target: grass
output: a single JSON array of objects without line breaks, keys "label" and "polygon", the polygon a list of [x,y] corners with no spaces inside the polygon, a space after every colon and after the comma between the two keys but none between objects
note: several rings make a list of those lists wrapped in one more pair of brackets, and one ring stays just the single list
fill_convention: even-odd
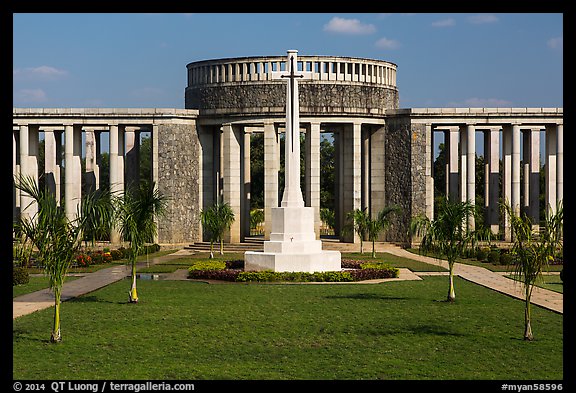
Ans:
[{"label": "grass", "polygon": [[258,284],[227,284],[215,285],[186,281],[138,281],[140,303],[126,303],[126,280],[62,304],[61,310],[63,342],[57,345],[49,343],[53,309],[47,309],[13,320],[13,378],[66,380],[97,379],[273,380],[333,380],[337,379],[430,380],[478,379],[503,380],[561,380],[563,360],[563,316],[534,306],[532,319],[535,342],[523,342],[523,302],[457,278],[455,282],[457,298],[456,304],[445,303],[447,281],[445,277],[427,277],[422,281],[391,282],[384,284],[326,284],[322,285]]},{"label": "grass", "polygon": [[[49,287],[48,280],[47,276],[36,277],[38,276],[32,276],[28,278],[30,283],[13,286],[13,298],[19,296],[37,291],[42,290]],[[74,276],[67,276],[64,282],[72,281],[79,278]]]}]

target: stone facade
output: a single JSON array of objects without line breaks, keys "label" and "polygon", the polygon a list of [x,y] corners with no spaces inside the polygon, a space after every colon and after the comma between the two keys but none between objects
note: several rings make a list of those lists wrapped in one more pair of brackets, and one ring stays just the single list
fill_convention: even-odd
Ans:
[{"label": "stone facade", "polygon": [[199,160],[200,150],[198,135],[195,124],[163,124],[158,126],[159,137],[158,142],[158,170],[159,174],[158,189],[169,200],[167,212],[158,222],[158,236],[160,241],[175,243],[184,243],[189,242],[193,239],[198,239],[200,235],[200,186],[199,182],[200,176]]}]

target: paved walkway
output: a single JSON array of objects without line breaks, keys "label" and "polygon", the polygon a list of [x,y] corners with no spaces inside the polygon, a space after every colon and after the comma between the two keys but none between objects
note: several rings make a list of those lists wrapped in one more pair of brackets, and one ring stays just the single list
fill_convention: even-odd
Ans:
[{"label": "paved walkway", "polygon": [[[454,274],[475,283],[519,299],[524,299],[524,295],[521,285],[515,281],[505,277],[500,273],[491,271],[485,268],[458,263],[454,264]],[[118,265],[87,274],[81,278],[65,283],[62,292],[62,301],[67,300],[91,292],[129,276],[131,270],[125,265]],[[36,292],[20,296],[13,299],[13,319],[54,305],[54,296],[47,288]],[[533,291],[531,303],[562,314],[563,314],[563,294],[541,288],[535,287]],[[376,248],[376,252],[388,252],[392,254],[448,268],[448,262],[412,253],[392,244],[379,243]],[[180,250],[172,254],[152,259],[148,262],[138,262],[138,267],[144,267],[148,264],[154,264],[171,259],[189,255],[194,251],[186,250]],[[371,280],[364,283],[405,280],[418,280],[420,275],[428,275],[429,273],[414,273],[407,269],[400,269],[400,277],[395,279]],[[342,251],[359,251],[359,245],[333,242],[324,242],[324,249],[336,249]],[[164,279],[186,279],[186,270],[182,268]],[[365,251],[371,251],[371,245],[367,245]],[[441,272],[435,274],[447,274]]]}]

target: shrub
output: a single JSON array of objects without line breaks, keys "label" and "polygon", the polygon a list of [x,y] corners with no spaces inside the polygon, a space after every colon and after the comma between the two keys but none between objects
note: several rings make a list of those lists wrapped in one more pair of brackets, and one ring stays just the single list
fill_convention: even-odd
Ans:
[{"label": "shrub", "polygon": [[500,262],[500,250],[496,248],[497,249],[491,249],[488,254],[487,257],[487,262],[491,263],[492,264],[499,264]]},{"label": "shrub", "polygon": [[226,269],[226,263],[223,261],[198,261],[193,264],[193,265],[189,267],[188,271],[194,271],[194,270],[198,271],[217,270],[221,270]]},{"label": "shrub", "polygon": [[503,265],[508,265],[512,264],[514,259],[512,254],[508,252],[502,252],[500,255],[500,264]]},{"label": "shrub", "polygon": [[29,273],[27,268],[26,267],[22,267],[14,266],[13,269],[13,286],[23,284],[27,284],[29,281]]},{"label": "shrub", "polygon": [[489,250],[485,248],[478,248],[476,252],[476,259],[479,261],[483,262],[487,260],[487,257],[489,253]]},{"label": "shrub", "polygon": [[90,255],[86,254],[79,254],[75,256],[76,265],[79,267],[87,267],[93,264],[93,261]]},{"label": "shrub", "polygon": [[188,274],[188,278],[193,279],[206,279],[213,280],[232,281],[236,281],[237,277],[241,271],[232,269],[224,269],[220,270],[189,270]]},{"label": "shrub", "polygon": [[93,251],[93,252],[89,254],[92,259],[93,264],[101,264],[110,263],[113,259],[113,258],[110,252],[97,251]]},{"label": "shrub", "polygon": [[352,275],[347,271],[323,272],[315,272],[311,273],[305,272],[283,272],[261,271],[250,271],[239,273],[236,281],[243,282],[263,282],[280,281],[303,282],[346,282],[353,281]]},{"label": "shrub", "polygon": [[244,267],[244,260],[231,260],[229,261],[225,261],[226,267],[228,269],[243,269]]},{"label": "shrub", "polygon": [[117,260],[121,259],[124,257],[123,252],[117,249],[113,250],[110,251],[110,253],[113,261]]}]

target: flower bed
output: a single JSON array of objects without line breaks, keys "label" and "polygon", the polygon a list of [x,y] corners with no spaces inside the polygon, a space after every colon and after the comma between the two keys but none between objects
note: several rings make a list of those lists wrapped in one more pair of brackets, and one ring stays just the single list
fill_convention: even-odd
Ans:
[{"label": "flower bed", "polygon": [[306,272],[283,272],[261,271],[244,271],[244,262],[240,260],[225,261],[225,268],[221,261],[198,261],[191,266],[188,271],[188,278],[193,279],[200,279],[219,280],[237,282],[349,282],[373,279],[392,278],[397,278],[399,275],[399,270],[385,263],[379,262],[372,262],[349,260],[342,260],[342,271],[319,272],[308,273]]}]

